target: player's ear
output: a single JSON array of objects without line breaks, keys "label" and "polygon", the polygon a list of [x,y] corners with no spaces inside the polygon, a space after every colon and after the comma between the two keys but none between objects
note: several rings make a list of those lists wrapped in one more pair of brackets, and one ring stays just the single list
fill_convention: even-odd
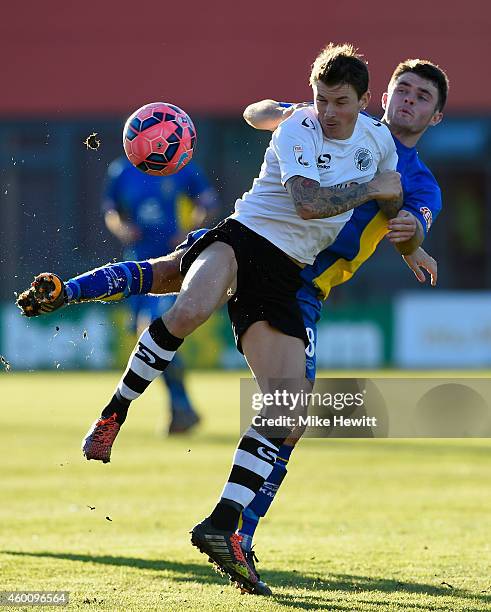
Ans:
[{"label": "player's ear", "polygon": [[430,121],[430,126],[435,126],[439,124],[442,121],[443,117],[443,113],[439,111],[437,112],[435,112]]},{"label": "player's ear", "polygon": [[371,95],[369,90],[367,90],[361,97],[359,101],[359,105],[361,110],[367,109],[366,108],[370,101]]},{"label": "player's ear", "polygon": [[382,95],[382,100],[381,98],[382,106],[383,110],[385,111],[387,106],[388,96],[388,92],[384,92]]}]

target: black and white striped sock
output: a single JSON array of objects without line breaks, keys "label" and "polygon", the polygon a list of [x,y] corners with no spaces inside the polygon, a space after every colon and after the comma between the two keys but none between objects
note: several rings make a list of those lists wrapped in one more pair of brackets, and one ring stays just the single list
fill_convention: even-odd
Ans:
[{"label": "black and white striped sock", "polygon": [[123,375],[111,400],[104,409],[101,416],[106,418],[116,412],[118,421],[121,425],[125,420],[130,403],[141,395],[153,380],[162,374],[171,361],[183,340],[171,334],[166,327],[161,318],[154,321],[141,335],[134,350],[130,356],[127,368]]},{"label": "black and white striped sock", "polygon": [[241,439],[234,455],[233,464],[228,480],[223,489],[220,501],[210,516],[211,522],[216,528],[230,531],[236,529],[241,510],[250,504],[265,481],[269,476],[273,468],[279,448],[270,440],[264,437],[251,427],[246,432]]}]

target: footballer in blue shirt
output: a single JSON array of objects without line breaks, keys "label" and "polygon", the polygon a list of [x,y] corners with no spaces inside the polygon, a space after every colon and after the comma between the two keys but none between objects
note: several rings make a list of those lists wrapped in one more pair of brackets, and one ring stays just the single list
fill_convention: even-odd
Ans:
[{"label": "footballer in blue shirt", "polygon": [[[106,227],[124,246],[124,257],[129,260],[147,260],[173,250],[182,240],[185,234],[184,229],[192,229],[209,223],[217,207],[217,194],[202,171],[194,161],[183,167],[179,173],[164,177],[147,175],[135,168],[124,155],[109,165],[102,206]],[[182,433],[188,431],[200,421],[192,405],[185,386],[183,360],[174,360],[161,377],[169,390],[171,417],[168,429],[169,434]],[[156,318],[169,309],[175,300],[175,295],[153,296],[139,294],[130,297],[129,304],[131,309],[133,330],[139,334]],[[74,298],[79,292],[75,289]]]}]

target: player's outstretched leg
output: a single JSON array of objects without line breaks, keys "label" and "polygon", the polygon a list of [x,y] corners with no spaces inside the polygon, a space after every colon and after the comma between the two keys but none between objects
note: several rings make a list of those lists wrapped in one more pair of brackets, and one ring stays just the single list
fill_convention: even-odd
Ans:
[{"label": "player's outstretched leg", "polygon": [[35,277],[30,288],[22,292],[18,297],[16,301],[17,306],[21,309],[23,315],[27,317],[38,316],[42,314],[47,314],[61,308],[65,303],[66,297],[64,284],[61,278],[53,273],[41,273]]},{"label": "player's outstretched leg", "polygon": [[[191,265],[175,304],[160,318],[155,320],[142,334],[130,357],[127,368],[120,381],[112,398],[103,410],[98,423],[111,417],[121,426],[126,418],[130,403],[141,395],[155,378],[161,375],[172,360],[183,339],[203,323],[223,301],[223,297],[233,282],[237,268],[234,253],[231,247],[221,242],[215,242],[206,248]],[[97,436],[98,426],[90,430],[83,443],[82,450],[87,459],[109,461],[112,445],[119,429],[112,439],[109,435],[106,442]]]},{"label": "player's outstretched leg", "polygon": [[59,276],[53,273],[42,273],[36,276],[30,288],[20,294],[16,302],[23,315],[28,317],[37,316],[55,311],[66,304],[83,302],[104,301],[117,301],[135,295],[147,293],[153,288],[153,266],[158,270],[158,279],[159,289],[164,293],[167,289],[176,290],[175,286],[179,280],[178,262],[179,254],[175,253],[171,256],[163,257],[158,260],[135,262],[130,261],[111,264],[86,272],[67,281],[63,282]]}]

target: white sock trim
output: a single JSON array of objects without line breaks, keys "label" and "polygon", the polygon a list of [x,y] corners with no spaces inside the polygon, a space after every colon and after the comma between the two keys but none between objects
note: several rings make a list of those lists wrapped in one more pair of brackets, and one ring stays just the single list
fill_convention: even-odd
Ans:
[{"label": "white sock trim", "polygon": [[140,393],[136,392],[132,390],[121,380],[117,388],[121,396],[126,399],[132,401],[136,399],[140,396]]},{"label": "white sock trim", "polygon": [[256,493],[250,489],[242,485],[228,482],[224,487],[221,495],[221,499],[224,498],[235,502],[239,504],[245,508],[250,504],[255,497]]},{"label": "white sock trim", "polygon": [[273,468],[272,464],[262,460],[254,455],[241,449],[237,449],[234,458],[233,464],[244,468],[266,479],[271,473]]},{"label": "white sock trim", "polygon": [[130,364],[130,368],[134,373],[138,375],[142,378],[148,381],[152,381],[159,376],[163,372],[159,370],[154,368],[149,365],[138,358],[133,358]]}]

